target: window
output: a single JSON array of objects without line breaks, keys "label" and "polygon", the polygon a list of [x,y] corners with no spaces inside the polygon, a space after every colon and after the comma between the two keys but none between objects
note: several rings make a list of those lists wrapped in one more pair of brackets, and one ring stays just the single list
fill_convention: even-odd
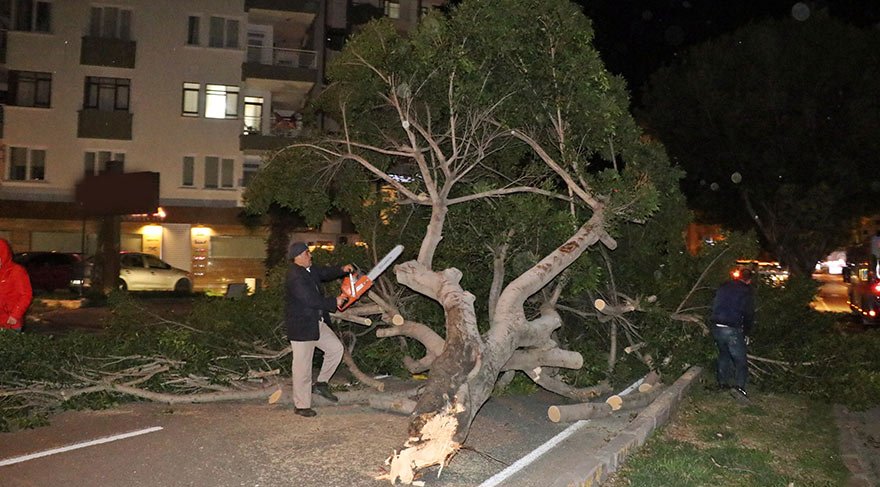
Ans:
[{"label": "window", "polygon": [[88,176],[100,174],[106,171],[108,161],[118,161],[124,163],[125,159],[125,153],[114,153],[110,151],[86,151],[84,154],[84,174]]},{"label": "window", "polygon": [[130,85],[130,80],[118,78],[87,77],[85,84],[85,93],[84,108],[89,109],[97,109],[103,111],[128,111],[129,107]]},{"label": "window", "polygon": [[221,119],[226,118],[236,118],[238,105],[239,87],[222,85],[206,84],[206,90],[205,117]]},{"label": "window", "polygon": [[157,269],[161,269],[166,270],[171,268],[170,265],[164,262],[157,257],[148,254],[143,256],[146,263],[146,268]]},{"label": "window", "polygon": [[400,19],[400,2],[392,1],[385,1],[385,16],[392,19]]},{"label": "window", "polygon": [[199,101],[200,83],[193,83],[185,82],[183,85],[182,110],[182,116],[199,116]]},{"label": "window", "polygon": [[263,97],[250,97],[246,96],[244,99],[244,133],[248,134],[261,132],[262,113],[263,103]]},{"label": "window", "polygon": [[209,156],[205,158],[205,179],[204,188],[218,188],[219,164],[219,158],[214,156]]},{"label": "window", "polygon": [[187,41],[187,45],[192,45],[196,46],[200,45],[200,17],[196,16],[188,16]]},{"label": "window", "polygon": [[234,173],[234,159],[228,158],[220,158],[216,156],[207,156],[205,159],[205,188],[234,188],[234,182],[233,175]]},{"label": "window", "polygon": [[45,180],[46,151],[42,149],[33,149],[25,147],[10,147],[9,160],[10,161],[8,179],[15,181],[40,181]]},{"label": "window", "polygon": [[237,20],[213,16],[210,18],[209,31],[209,46],[223,48],[238,48],[239,44],[238,38],[239,34],[239,21]]},{"label": "window", "polygon": [[221,168],[221,187],[226,188],[233,188],[234,186],[233,171],[234,173],[234,159],[222,159]]},{"label": "window", "polygon": [[191,156],[184,156],[182,163],[182,186],[189,187],[193,187],[194,185],[195,157]]},{"label": "window", "polygon": [[14,106],[20,106],[50,108],[52,73],[47,73],[23,71],[9,71],[9,85],[10,89],[9,98]]},{"label": "window", "polygon": [[131,40],[131,25],[132,11],[127,9],[122,9],[115,7],[91,7],[90,27],[89,34],[93,37],[116,39],[128,41]]},{"label": "window", "polygon": [[241,187],[247,187],[250,183],[256,176],[259,171],[261,164],[259,159],[250,158],[246,158],[243,164],[243,175],[241,183]]},{"label": "window", "polygon": [[15,5],[15,30],[47,33],[51,32],[51,3],[47,1],[31,0],[16,0]]}]

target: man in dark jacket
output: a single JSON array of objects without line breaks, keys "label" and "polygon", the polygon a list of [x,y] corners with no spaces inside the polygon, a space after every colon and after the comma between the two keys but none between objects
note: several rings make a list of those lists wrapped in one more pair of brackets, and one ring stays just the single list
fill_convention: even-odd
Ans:
[{"label": "man in dark jacket", "polygon": [[[334,402],[338,400],[331,392],[327,381],[331,378],[343,357],[343,345],[335,334],[329,327],[330,319],[329,312],[334,311],[343,304],[345,298],[324,296],[321,287],[321,282],[340,278],[354,270],[350,264],[340,267],[312,266],[312,256],[306,244],[302,242],[294,242],[288,249],[288,258],[291,262],[286,276],[285,287],[285,323],[292,350],[293,401],[296,414],[306,417],[313,417],[317,413],[310,407],[312,391]],[[315,347],[321,349],[324,354],[322,366],[313,389],[312,384],[312,361]]]},{"label": "man in dark jacket", "polygon": [[754,297],[751,285],[751,270],[741,269],[738,277],[721,285],[717,291],[713,303],[710,327],[719,352],[716,373],[719,386],[723,388],[729,388],[732,396],[740,402],[749,402],[746,387],[748,376],[747,349],[747,338],[754,323]]},{"label": "man in dark jacket", "polygon": [[22,327],[23,316],[32,301],[32,289],[26,269],[12,261],[12,253],[9,243],[4,239],[0,239],[0,330],[5,329],[20,331]]}]

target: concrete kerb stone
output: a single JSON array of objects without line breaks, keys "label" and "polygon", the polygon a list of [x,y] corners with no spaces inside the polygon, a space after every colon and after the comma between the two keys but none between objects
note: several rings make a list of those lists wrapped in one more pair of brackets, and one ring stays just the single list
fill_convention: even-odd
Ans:
[{"label": "concrete kerb stone", "polygon": [[[579,470],[583,476],[575,483],[569,485],[591,486],[600,484],[624,462],[627,456],[645,443],[648,437],[656,428],[665,424],[693,383],[702,374],[702,367],[694,366],[689,369],[671,386],[657,397],[650,405],[640,412],[629,425],[591,457],[586,460]],[[585,471],[581,469],[587,467]]]}]

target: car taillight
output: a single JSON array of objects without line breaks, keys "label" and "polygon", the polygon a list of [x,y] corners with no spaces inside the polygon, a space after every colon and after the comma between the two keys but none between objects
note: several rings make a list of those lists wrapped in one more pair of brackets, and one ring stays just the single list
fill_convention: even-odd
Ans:
[{"label": "car taillight", "polygon": [[739,279],[741,275],[741,273],[739,269],[734,269],[731,273],[732,278],[735,279]]},{"label": "car taillight", "polygon": [[880,281],[879,281],[872,286],[872,290],[875,295],[880,295]]}]

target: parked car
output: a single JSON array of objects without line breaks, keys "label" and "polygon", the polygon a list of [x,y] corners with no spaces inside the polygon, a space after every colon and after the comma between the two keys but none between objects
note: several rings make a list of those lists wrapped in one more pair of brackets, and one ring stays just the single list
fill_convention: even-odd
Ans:
[{"label": "parked car", "polygon": [[68,289],[68,284],[81,260],[80,254],[74,253],[37,251],[33,252],[23,252],[14,254],[13,260],[24,267],[27,272],[33,289],[50,292],[60,289]]},{"label": "parked car", "polygon": [[[192,293],[192,278],[189,272],[181,269],[177,269],[153,255],[137,252],[120,252],[120,272],[116,285],[120,290],[137,291],[172,291],[180,293]],[[85,290],[90,288],[94,275],[94,256],[84,261],[84,264],[70,282],[71,289],[78,290]]]}]

